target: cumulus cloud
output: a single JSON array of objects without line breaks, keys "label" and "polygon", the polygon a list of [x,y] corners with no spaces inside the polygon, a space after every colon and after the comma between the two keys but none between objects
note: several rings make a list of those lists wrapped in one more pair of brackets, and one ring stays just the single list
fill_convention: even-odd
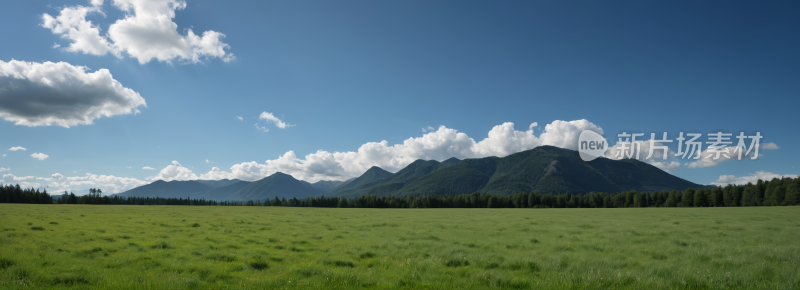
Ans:
[{"label": "cumulus cloud", "polygon": [[102,0],[91,0],[91,6],[72,6],[63,8],[56,17],[46,14],[42,15],[42,26],[72,42],[66,49],[70,51],[96,55],[112,54],[120,58],[124,52],[144,64],[154,59],[169,63],[176,60],[193,63],[201,62],[209,58],[219,58],[226,62],[234,60],[235,56],[224,51],[231,47],[222,41],[224,34],[210,30],[198,35],[188,28],[185,35],[178,34],[178,26],[173,20],[176,15],[175,11],[185,9],[188,3],[181,0],[113,0],[113,6],[126,13],[125,18],[119,19],[108,27],[107,35],[101,34],[101,28],[86,19],[87,14],[92,13],[104,14],[101,9]]},{"label": "cumulus cloud", "polygon": [[17,151],[19,150],[26,151],[27,149],[23,147],[17,146],[16,147],[12,147],[8,150],[13,151]]},{"label": "cumulus cloud", "polygon": [[774,178],[797,178],[799,175],[790,174],[782,175],[764,171],[763,170],[744,176],[736,177],[733,175],[721,175],[717,181],[711,183],[714,185],[722,186],[730,184],[742,185],[744,184],[751,183],[755,184],[759,179],[764,180],[771,180]]},{"label": "cumulus cloud", "polygon": [[769,150],[776,150],[780,148],[778,145],[773,142],[769,142],[764,144],[758,144],[760,145],[759,147],[760,149]]},{"label": "cumulus cloud", "polygon": [[172,161],[172,165],[170,165],[161,170],[158,175],[147,178],[152,181],[159,180],[170,181],[177,180],[196,180],[198,179],[197,175],[192,172],[192,170],[182,166],[178,161]]},{"label": "cumulus cloud", "polygon": [[[700,153],[700,157],[697,159],[691,159],[687,157],[688,160],[697,160],[686,164],[686,167],[693,169],[712,167],[716,166],[721,162],[732,160],[739,160],[738,151],[734,152],[737,147],[727,147],[728,153],[723,150],[720,150],[721,154],[717,154],[715,149],[707,148]],[[747,148],[742,151],[742,160],[750,160],[756,153],[755,149],[749,153],[747,153]],[[771,150],[776,149],[779,147],[774,143],[767,143],[763,145],[759,145],[759,149],[764,149]],[[758,153],[758,157],[762,157],[763,154]]]},{"label": "cumulus cloud", "polygon": [[157,169],[147,166],[143,167],[142,168],[142,169],[147,170],[155,170]]},{"label": "cumulus cloud", "polygon": [[87,67],[75,66],[65,62],[55,63],[51,62],[37,63],[12,60],[8,62],[0,61],[0,117],[17,125],[32,126],[48,126],[55,125],[66,127],[82,124],[92,124],[96,118],[139,113],[138,107],[146,105],[145,100],[136,92],[121,85],[107,69],[101,69],[87,74]]},{"label": "cumulus cloud", "polygon": [[[61,10],[58,16],[54,17],[48,14],[43,14],[41,26],[50,30],[55,34],[61,35],[61,37],[73,41],[70,45],[64,49],[68,51],[97,55],[104,55],[108,53],[119,55],[106,38],[100,34],[100,28],[94,25],[86,19],[87,14],[92,13],[102,14],[100,7],[103,1],[99,1],[88,7],[82,6],[66,7]],[[60,44],[54,44],[53,48],[59,48]]]},{"label": "cumulus cloud", "polygon": [[[602,128],[586,120],[555,121],[545,126],[544,131],[536,137],[533,129],[539,125],[535,122],[529,126],[527,131],[518,131],[514,129],[514,124],[509,122],[494,127],[483,140],[478,141],[457,130],[441,126],[436,130],[419,137],[406,139],[402,144],[389,145],[388,141],[370,142],[362,145],[357,151],[339,152],[330,152],[321,150],[299,158],[294,151],[288,151],[276,159],[268,160],[263,164],[253,161],[233,165],[228,172],[214,166],[210,172],[199,175],[199,179],[229,179],[256,180],[278,172],[289,174],[298,179],[313,182],[321,180],[344,180],[359,176],[372,166],[378,166],[389,171],[396,172],[417,159],[434,160],[442,160],[452,157],[461,158],[476,158],[490,156],[503,156],[545,145],[549,145],[576,150],[580,131],[591,130],[603,135]],[[188,178],[192,178],[192,174],[187,174]]]},{"label": "cumulus cloud", "polygon": [[49,158],[50,157],[46,154],[42,153],[34,153],[30,155],[30,156],[35,159],[42,160]]},{"label": "cumulus cloud", "polygon": [[[618,159],[631,158],[644,162],[666,171],[679,169],[681,164],[676,161],[668,161],[665,159],[674,158],[676,153],[670,149],[664,144],[660,142],[654,142],[659,139],[648,139],[640,142],[638,141],[632,144],[629,143],[625,145],[618,143],[613,146],[609,147],[605,154],[606,158],[618,160]],[[635,150],[631,151],[632,145]]]},{"label": "cumulus cloud", "polygon": [[118,177],[111,175],[100,175],[88,173],[82,176],[66,177],[56,172],[49,177],[23,176],[15,176],[12,174],[2,174],[2,183],[7,184],[18,184],[24,188],[32,188],[46,187],[51,194],[57,194],[66,191],[73,191],[77,192],[91,188],[101,188],[105,194],[111,194],[118,193],[150,183],[133,178]]},{"label": "cumulus cloud", "polygon": [[44,178],[32,176],[16,176],[12,174],[2,174],[2,183],[7,184],[18,184],[21,186],[19,187],[28,188],[32,187],[37,188],[42,186],[42,182],[46,182],[49,178]]},{"label": "cumulus cloud", "polygon": [[244,121],[244,118],[240,116],[237,116],[237,119],[241,121]]},{"label": "cumulus cloud", "polygon": [[681,165],[681,163],[676,161],[669,161],[671,162],[664,161],[662,162],[660,161],[649,160],[646,162],[660,169],[667,171],[679,169]]},{"label": "cumulus cloud", "polygon": [[287,128],[288,127],[293,127],[294,125],[286,123],[282,121],[276,117],[271,113],[265,111],[260,114],[259,119],[260,120],[265,120],[267,124],[268,123],[274,123],[276,127],[283,129]]},{"label": "cumulus cloud", "polygon": [[10,171],[10,168],[6,168],[0,167],[0,172],[6,172]]},{"label": "cumulus cloud", "polygon": [[136,187],[148,184],[149,182],[144,181],[133,178],[118,177],[111,175],[99,175],[87,173],[83,176],[67,177],[65,183],[56,183],[50,186],[52,187],[59,188],[101,188],[105,194],[109,194],[120,193]]}]

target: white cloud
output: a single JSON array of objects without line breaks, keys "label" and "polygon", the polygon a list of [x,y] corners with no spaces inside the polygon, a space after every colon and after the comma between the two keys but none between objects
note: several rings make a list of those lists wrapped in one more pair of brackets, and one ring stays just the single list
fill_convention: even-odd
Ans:
[{"label": "white cloud", "polygon": [[680,162],[674,161],[669,162],[665,161],[661,162],[662,161],[655,161],[651,159],[646,162],[658,168],[666,171],[679,169],[681,164]]},{"label": "white cloud", "polygon": [[773,142],[768,142],[770,143],[760,144],[759,143],[759,147],[760,149],[769,150],[776,150],[780,148],[778,145]]},{"label": "white cloud", "polygon": [[177,161],[172,161],[172,165],[170,165],[161,170],[158,175],[151,177],[146,178],[151,181],[160,180],[168,181],[179,180],[197,180],[198,178],[192,171],[191,169],[184,167]]},{"label": "white cloud", "polygon": [[[697,160],[686,164],[686,168],[695,169],[711,167],[717,166],[721,162],[731,160],[739,160],[738,151],[734,154],[735,147],[728,147],[728,153],[723,153],[725,151],[721,150],[719,156],[711,148],[707,148],[700,153],[700,157],[698,159],[694,159],[687,156],[685,160],[691,161],[692,160]],[[742,151],[742,160],[751,160],[752,157],[756,155],[755,150],[753,150],[748,154],[744,154],[748,151],[746,149]],[[764,155],[759,153],[757,157],[761,157]],[[759,150],[764,147],[759,146]],[[729,155],[725,158],[725,154]],[[774,143],[771,144],[777,147]],[[715,161],[715,157],[718,157]]]},{"label": "white cloud", "polygon": [[422,128],[422,132],[424,133],[431,132],[435,130],[436,129],[431,126],[427,126],[426,128]]},{"label": "white cloud", "polygon": [[60,44],[54,43],[55,44],[51,47],[54,49],[56,49],[60,47]]},{"label": "white cloud", "polygon": [[49,158],[50,157],[46,154],[42,153],[34,153],[30,155],[30,156],[35,159],[42,160]]},{"label": "white cloud", "polygon": [[257,124],[259,123],[254,123],[254,127],[255,126],[257,130],[265,132],[268,132],[269,130],[269,129],[265,127],[261,127]]},{"label": "white cloud", "polygon": [[[675,158],[675,152],[667,147],[666,154],[665,153],[661,146],[666,146],[660,142],[653,142],[652,151],[652,156],[650,155],[651,145],[650,139],[639,142],[632,143],[636,150],[631,153],[630,148],[631,144],[627,144],[627,149],[622,150],[622,144],[618,143],[608,149],[605,154],[606,158],[617,160],[619,159],[628,158],[627,154],[631,154],[632,158],[649,164],[666,171],[679,169],[681,164],[676,161],[669,161],[664,159]],[[638,159],[637,156],[636,151],[638,151]]]},{"label": "white cloud", "polygon": [[[94,25],[86,19],[87,14],[92,13],[96,13],[103,14],[99,7],[102,3],[88,7],[80,6],[66,7],[61,10],[58,16],[54,17],[48,14],[43,14],[41,26],[49,29],[55,34],[59,34],[63,38],[73,41],[65,50],[73,52],[81,52],[87,54],[100,55],[104,55],[108,53],[119,55],[105,37],[100,35],[100,28]],[[59,48],[60,44],[55,44],[52,48]]]},{"label": "white cloud", "polygon": [[209,160],[207,159],[204,161],[207,163],[209,163]]},{"label": "white cloud", "polygon": [[56,172],[49,177],[23,176],[19,177],[12,174],[2,174],[2,183],[7,184],[19,184],[22,188],[39,187],[46,187],[48,192],[52,194],[59,194],[65,191],[73,191],[77,192],[91,188],[101,188],[105,194],[119,193],[149,183],[133,178],[118,177],[111,175],[98,175],[88,173],[83,176],[66,177]]},{"label": "white cloud", "polygon": [[771,180],[774,178],[782,178],[786,177],[793,178],[797,178],[799,175],[790,174],[782,175],[764,171],[758,171],[746,176],[736,177],[733,175],[721,175],[720,178],[711,184],[721,186],[729,184],[736,184],[740,185],[750,183],[756,184],[759,179],[767,181],[767,180]]},{"label": "white cloud", "polygon": [[12,60],[8,62],[0,61],[0,117],[17,125],[32,126],[48,126],[55,125],[66,127],[82,124],[91,124],[98,118],[139,112],[138,107],[146,105],[145,100],[136,92],[121,85],[106,68],[90,73],[86,73],[87,67],[75,66],[65,62],[54,63],[50,62],[38,63]]},{"label": "white cloud", "polygon": [[267,123],[274,123],[276,127],[283,129],[287,128],[288,127],[292,127],[295,125],[285,123],[276,117],[271,113],[265,111],[260,114],[259,119],[260,120],[266,120]]},{"label": "white cloud", "polygon": [[143,167],[142,168],[142,169],[147,170],[155,170],[157,169],[147,166]]},{"label": "white cloud", "polygon": [[29,188],[33,187],[36,188],[41,187],[42,183],[39,182],[44,182],[48,180],[47,178],[44,178],[32,176],[25,176],[19,177],[12,174],[3,174],[2,179],[2,183],[7,184],[19,184],[23,188]]},{"label": "white cloud", "polygon": [[46,14],[42,15],[42,26],[72,42],[66,50],[97,55],[113,54],[121,58],[123,51],[143,64],[155,59],[168,63],[177,60],[193,63],[198,63],[209,58],[219,58],[226,62],[234,60],[235,56],[224,51],[230,48],[228,44],[221,42],[225,35],[219,32],[208,30],[197,36],[191,29],[185,29],[186,35],[178,34],[178,26],[173,20],[176,11],[187,8],[187,2],[180,0],[113,0],[113,6],[126,13],[125,18],[119,19],[108,27],[107,35],[101,35],[100,28],[85,18],[90,13],[98,13],[104,15],[101,9],[102,1],[92,0],[90,7],[76,6],[63,8],[57,17]]},{"label": "white cloud", "polygon": [[6,154],[2,154],[3,158],[4,157],[8,156]]},{"label": "white cloud", "polygon": [[6,168],[0,167],[0,172],[6,172],[10,171],[10,168]]},{"label": "white cloud", "polygon": [[244,118],[240,116],[237,116],[237,119],[241,120],[239,121],[244,121]]},{"label": "white cloud", "polygon": [[[133,178],[118,177],[111,175],[99,175],[87,173],[83,176],[67,177],[65,183],[59,183],[51,184],[51,188],[80,188],[84,189],[89,188],[98,188],[102,189],[104,194],[111,194],[118,193],[140,186],[150,183]],[[60,189],[60,191],[67,190],[69,189]]]},{"label": "white cloud", "polygon": [[17,151],[19,150],[26,151],[27,149],[23,147],[17,146],[16,147],[12,147],[8,150],[13,151]]},{"label": "white cloud", "polygon": [[602,129],[586,120],[575,121],[555,121],[545,126],[544,132],[537,136],[532,131],[538,124],[534,123],[529,126],[527,131],[518,131],[514,129],[514,124],[509,122],[496,126],[489,131],[488,137],[478,142],[463,133],[441,126],[436,131],[425,134],[421,137],[407,139],[401,144],[389,145],[387,141],[371,142],[362,145],[357,151],[337,152],[318,151],[300,158],[293,151],[289,151],[275,159],[266,161],[263,165],[255,161],[236,164],[228,172],[215,167],[207,173],[199,175],[199,179],[229,179],[256,180],[278,172],[289,174],[301,180],[312,182],[323,180],[344,180],[358,176],[374,165],[392,172],[398,171],[417,159],[433,160],[442,160],[452,157],[461,158],[474,158],[490,156],[503,156],[545,145],[549,145],[576,150],[579,133],[586,129],[602,134]]}]

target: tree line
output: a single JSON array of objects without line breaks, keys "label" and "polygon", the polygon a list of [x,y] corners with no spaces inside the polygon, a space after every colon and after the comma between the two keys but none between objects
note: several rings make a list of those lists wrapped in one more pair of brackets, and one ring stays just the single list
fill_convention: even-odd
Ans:
[{"label": "tree line", "polygon": [[787,206],[800,204],[800,178],[775,179],[768,181],[758,180],[757,184],[733,185],[697,189],[689,188],[683,191],[639,192],[634,190],[616,193],[560,194],[544,193],[538,191],[524,192],[506,196],[476,193],[470,194],[427,196],[392,197],[362,196],[357,198],[311,197],[303,199],[291,198],[277,198],[260,201],[234,202],[186,198],[138,197],[102,196],[100,189],[92,189],[88,195],[78,196],[68,192],[54,198],[45,191],[41,192],[37,189],[21,189],[19,185],[0,185],[0,202],[9,203],[107,204],[124,205],[194,205],[318,207],[361,208],[615,208],[638,207],[726,207],[749,206]]}]

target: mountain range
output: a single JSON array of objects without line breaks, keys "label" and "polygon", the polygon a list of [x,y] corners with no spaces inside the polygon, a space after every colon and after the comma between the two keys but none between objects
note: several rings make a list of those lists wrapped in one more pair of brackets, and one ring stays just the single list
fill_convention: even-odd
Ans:
[{"label": "mountain range", "polygon": [[237,180],[158,181],[118,194],[124,196],[155,197],[185,197],[235,201],[259,200],[296,197],[300,199],[317,196],[347,197],[352,198],[367,195],[398,197],[455,194],[467,194],[477,191],[487,194],[506,195],[537,190],[546,193],[572,193],[637,191],[648,192],[706,187],[677,177],[651,165],[634,159],[615,160],[600,158],[587,162],[581,160],[577,151],[549,146],[542,146],[503,157],[490,157],[460,160],[453,157],[441,162],[434,160],[417,160],[394,174],[379,167],[372,167],[359,177],[345,181],[320,181],[312,184],[283,173],[276,173],[260,180],[252,182]]}]

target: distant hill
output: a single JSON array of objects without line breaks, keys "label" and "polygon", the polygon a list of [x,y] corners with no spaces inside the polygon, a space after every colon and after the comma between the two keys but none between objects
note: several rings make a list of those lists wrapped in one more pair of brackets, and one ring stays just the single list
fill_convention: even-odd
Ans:
[{"label": "distant hill", "polygon": [[211,200],[222,201],[227,200],[238,191],[251,183],[247,181],[240,181],[235,183],[213,189],[201,195],[200,198],[203,198],[207,200]]},{"label": "distant hill", "polygon": [[131,196],[140,197],[153,197],[176,198],[185,198],[190,197],[195,198],[199,195],[203,194],[213,189],[213,187],[194,180],[190,181],[171,181],[167,182],[162,180],[158,180],[149,184],[134,188],[125,192],[117,194],[120,196],[127,197]]},{"label": "distant hill", "polygon": [[276,197],[281,198],[290,198],[295,197],[300,199],[325,193],[306,182],[300,181],[289,175],[279,172],[257,181],[252,182],[246,185],[231,195],[227,200],[239,201],[272,199]]},{"label": "distant hill", "polygon": [[217,188],[222,187],[233,184],[239,182],[241,182],[241,180],[235,179],[224,179],[220,180],[195,180],[198,182],[204,184],[213,188]]},{"label": "distant hill", "polygon": [[[336,193],[334,196],[356,197],[366,195],[387,196],[420,178],[430,174],[444,167],[461,162],[456,158],[451,158],[442,162],[434,160],[417,160],[398,172],[387,177],[378,179],[372,178],[373,182],[362,182],[361,186],[355,186],[348,190]],[[377,179],[377,184],[373,181]]]},{"label": "distant hill", "polygon": [[[282,173],[278,173],[254,182],[243,181],[236,179],[210,180],[174,181],[167,182],[160,180],[117,194],[124,197],[134,196],[139,197],[192,198],[221,201],[235,201],[262,200],[275,197],[284,198],[303,198],[315,195],[320,195],[326,192],[309,183],[298,180],[289,175]],[[315,184],[321,187],[334,187],[346,183],[342,181],[320,181]]]},{"label": "distant hill", "polygon": [[669,174],[651,165],[635,160],[614,160],[599,158],[590,162],[583,162],[576,151],[549,146],[541,146],[533,149],[513,154],[502,158],[494,157],[460,160],[449,160],[442,162],[418,160],[389,177],[370,183],[365,183],[337,192],[338,196],[355,197],[364,195],[391,196],[412,196],[458,194],[466,194],[478,191],[485,194],[506,195],[537,190],[548,193],[618,192],[632,190],[651,192],[665,190],[683,190],[689,187],[698,188],[704,187]]},{"label": "distant hill", "polygon": [[319,181],[310,185],[324,192],[327,192],[332,190],[350,181],[352,181],[352,179],[345,181]]},{"label": "distant hill", "polygon": [[389,172],[374,165],[359,177],[346,184],[324,194],[327,196],[338,197],[349,197],[356,196],[358,191],[375,185],[383,179],[384,179],[393,175]]}]

